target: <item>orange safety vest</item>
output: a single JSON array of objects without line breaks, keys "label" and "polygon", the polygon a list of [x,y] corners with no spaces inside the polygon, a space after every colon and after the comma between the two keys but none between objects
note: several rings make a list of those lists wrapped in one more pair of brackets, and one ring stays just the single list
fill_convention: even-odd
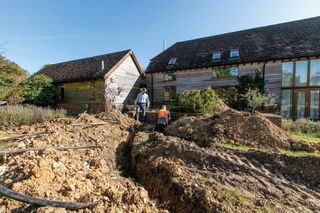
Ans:
[{"label": "orange safety vest", "polygon": [[160,110],[159,110],[158,114],[158,118],[163,117],[167,119],[169,112],[166,110],[162,110],[164,109]]}]

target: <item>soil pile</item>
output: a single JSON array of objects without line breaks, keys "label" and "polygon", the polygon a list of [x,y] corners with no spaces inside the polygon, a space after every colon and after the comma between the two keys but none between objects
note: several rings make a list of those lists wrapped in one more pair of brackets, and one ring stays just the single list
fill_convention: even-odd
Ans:
[{"label": "soil pile", "polygon": [[316,212],[320,211],[320,195],[315,188],[308,188],[303,184],[296,181],[294,176],[290,177],[293,181],[288,180],[279,170],[276,174],[273,170],[267,168],[256,160],[247,158],[236,154],[232,151],[220,148],[202,148],[196,145],[178,138],[166,136],[157,133],[153,134],[139,133],[135,138],[132,151],[132,155],[134,166],[138,179],[145,187],[149,192],[151,196],[157,197],[160,203],[166,208],[174,212]]},{"label": "soil pile", "polygon": [[[83,149],[62,151],[49,149],[42,151],[32,151],[15,154],[2,155],[0,170],[0,184],[25,195],[52,200],[76,202],[89,202],[102,200],[102,203],[90,209],[80,210],[78,212],[157,212],[159,211],[153,202],[149,199],[148,192],[143,188],[137,185],[129,179],[122,177],[117,169],[119,161],[119,146],[128,142],[130,132],[124,129],[130,129],[130,125],[135,123],[133,121],[115,111],[113,116],[118,118],[118,123],[105,121],[89,115],[82,116],[80,120],[72,119],[60,119],[50,122],[28,126],[24,126],[8,129],[7,128],[6,133],[15,135],[37,132],[46,132],[35,138],[32,138],[15,143],[9,150],[21,149],[39,147],[74,147],[92,145],[98,145],[102,148]],[[19,211],[29,211],[30,206],[24,204],[1,196],[0,201],[0,212]],[[33,210],[37,212],[65,212],[65,209],[54,209],[51,207],[44,207]],[[112,112],[107,115],[111,116]]]},{"label": "soil pile", "polygon": [[282,148],[286,149],[311,151],[315,149],[311,144],[297,141],[293,139],[284,131],[259,113],[252,114],[247,112],[241,112],[231,109],[211,117],[183,117],[169,125],[166,130],[166,134],[179,137],[187,140],[191,140],[202,146],[209,146],[214,143],[224,143],[240,145],[245,145],[258,148],[277,149]]}]

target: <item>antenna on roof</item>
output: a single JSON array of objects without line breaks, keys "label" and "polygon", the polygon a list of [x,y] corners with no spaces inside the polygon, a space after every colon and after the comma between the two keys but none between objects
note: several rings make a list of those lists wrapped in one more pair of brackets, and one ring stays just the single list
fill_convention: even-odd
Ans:
[{"label": "antenna on roof", "polygon": [[163,50],[166,50],[166,40],[163,40]]}]

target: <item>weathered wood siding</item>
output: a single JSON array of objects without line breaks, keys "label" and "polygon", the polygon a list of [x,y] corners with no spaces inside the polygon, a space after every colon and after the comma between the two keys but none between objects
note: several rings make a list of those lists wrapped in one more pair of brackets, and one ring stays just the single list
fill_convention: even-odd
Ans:
[{"label": "weathered wood siding", "polygon": [[64,100],[60,101],[62,103],[66,103],[66,104],[70,103],[74,104],[87,103],[104,103],[104,98],[103,94],[104,88],[104,81],[102,78],[101,80],[89,81],[78,82],[70,83],[66,83],[62,85],[58,85],[64,87]]},{"label": "weathered wood siding", "polygon": [[134,101],[135,95],[139,90],[139,80],[140,74],[137,67],[134,62],[132,58],[133,57],[128,57],[120,66],[116,68],[116,69],[108,78],[112,78],[114,82],[117,86],[121,88],[121,93],[116,99],[115,104],[117,108],[121,108],[129,102],[130,103]]},{"label": "weathered wood siding", "polygon": [[[176,92],[179,94],[188,89],[203,89],[209,86],[214,87],[234,86],[238,83],[236,77],[229,77],[215,78],[212,76],[213,68],[202,68],[204,69],[199,69],[181,70],[176,72],[176,81],[164,81],[164,73],[157,73],[153,74],[153,101],[156,106],[164,102],[164,87],[175,86],[176,88]],[[280,97],[281,91],[281,63],[276,63],[270,62],[265,64],[265,76],[266,88],[272,93]],[[252,64],[239,65],[239,75],[244,75],[253,73],[260,69],[261,73],[263,69],[263,63],[254,63]],[[149,73],[147,81],[151,83],[151,76]]]}]

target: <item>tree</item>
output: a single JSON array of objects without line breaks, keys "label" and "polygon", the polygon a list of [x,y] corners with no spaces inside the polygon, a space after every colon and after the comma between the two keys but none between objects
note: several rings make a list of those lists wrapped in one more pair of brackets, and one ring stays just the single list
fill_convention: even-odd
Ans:
[{"label": "tree", "polygon": [[[26,71],[16,64],[16,63],[12,62],[6,58],[4,56],[0,55],[0,100],[3,100],[14,103],[20,102],[22,98],[14,99],[14,97],[21,97],[19,93],[18,85],[25,79],[27,78],[27,76]],[[11,95],[14,93],[14,96]]]},{"label": "tree", "polygon": [[197,112],[208,114],[213,114],[216,110],[219,98],[218,97],[217,93],[210,87],[206,88],[208,89],[200,90],[187,90],[182,93],[179,97],[179,105],[182,106],[194,109]]},{"label": "tree", "polygon": [[28,79],[23,82],[22,81],[21,88],[22,94],[25,100],[25,103],[32,104],[40,106],[55,106],[57,103],[57,94],[52,79],[42,74],[37,74],[32,76]]},{"label": "tree", "polygon": [[252,113],[255,112],[256,108],[262,106],[272,106],[276,103],[275,102],[276,97],[269,93],[264,93],[266,94],[261,93],[257,88],[253,89],[251,89],[249,88],[245,94],[241,95],[244,100],[246,101],[248,106],[252,108]]}]

